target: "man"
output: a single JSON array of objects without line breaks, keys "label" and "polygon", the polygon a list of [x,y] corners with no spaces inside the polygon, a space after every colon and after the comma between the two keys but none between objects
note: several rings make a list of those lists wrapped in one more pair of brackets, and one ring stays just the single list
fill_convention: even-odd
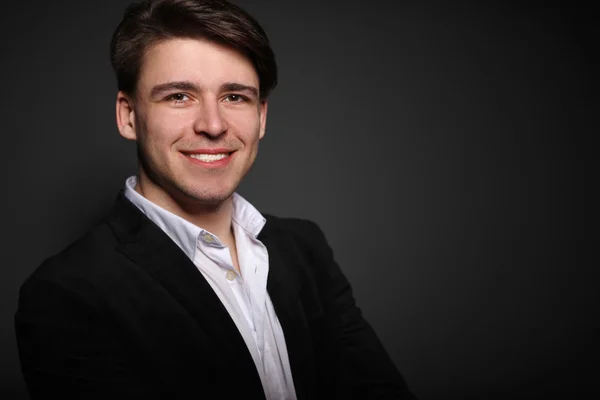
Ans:
[{"label": "man", "polygon": [[130,6],[112,39],[111,56],[118,83],[116,107],[117,125],[122,136],[137,142],[139,169],[137,176],[130,177],[107,217],[89,233],[61,253],[45,261],[22,286],[15,322],[23,373],[32,398],[125,398],[288,399],[413,398],[370,326],[362,318],[347,281],[334,259],[321,230],[313,222],[263,215],[235,191],[255,160],[259,141],[265,134],[268,95],[276,83],[276,63],[265,32],[253,18],[236,6],[220,0],[152,0]]}]

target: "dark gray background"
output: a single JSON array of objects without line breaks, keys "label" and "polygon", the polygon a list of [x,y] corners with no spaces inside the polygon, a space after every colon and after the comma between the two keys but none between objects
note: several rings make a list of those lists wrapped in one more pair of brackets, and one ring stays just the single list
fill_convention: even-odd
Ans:
[{"label": "dark gray background", "polygon": [[[529,398],[565,392],[572,399],[597,388],[598,276],[584,249],[586,217],[585,180],[591,169],[591,134],[596,132],[598,59],[592,35],[597,32],[590,9],[560,6],[543,8],[498,2],[469,7],[429,2],[338,2],[325,5],[306,1],[239,1],[256,17],[270,35],[280,68],[280,83],[271,98],[267,133],[254,168],[239,190],[263,212],[314,219],[324,229],[339,261],[354,287],[356,298],[414,392],[422,399],[468,398],[489,399]],[[103,214],[136,166],[134,144],[119,137],[114,120],[115,81],[108,61],[109,38],[121,17],[126,1],[20,2],[2,10],[2,174],[3,222],[0,315],[0,398],[26,399],[14,338],[13,318],[20,285],[43,259],[63,248]]]}]

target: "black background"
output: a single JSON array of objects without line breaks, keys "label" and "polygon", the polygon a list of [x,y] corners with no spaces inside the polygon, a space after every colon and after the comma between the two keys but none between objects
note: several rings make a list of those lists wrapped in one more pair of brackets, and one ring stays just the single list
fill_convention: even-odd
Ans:
[{"label": "black background", "polygon": [[[565,398],[585,398],[598,391],[598,289],[597,258],[587,245],[592,244],[591,201],[585,181],[596,176],[592,135],[596,133],[598,115],[596,22],[590,9],[568,6],[497,2],[466,6],[451,2],[385,2],[247,1],[238,1],[260,21],[271,38],[280,69],[280,83],[270,99],[268,125],[255,167],[238,190],[262,212],[314,219],[325,230],[338,261],[354,286],[356,298],[415,394],[422,399],[476,398],[481,399],[537,398],[559,393]],[[2,162],[3,264],[0,273],[0,398],[26,399],[15,343],[13,319],[20,284],[46,257],[61,250],[101,216],[136,167],[135,145],[119,137],[114,121],[115,81],[109,62],[108,43],[128,1],[89,1],[23,2],[3,6],[1,82]]]}]

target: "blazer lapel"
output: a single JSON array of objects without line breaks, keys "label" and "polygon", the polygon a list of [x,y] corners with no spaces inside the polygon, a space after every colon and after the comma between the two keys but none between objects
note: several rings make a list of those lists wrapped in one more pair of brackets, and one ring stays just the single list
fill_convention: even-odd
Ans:
[{"label": "blazer lapel", "polygon": [[130,202],[121,191],[116,201],[108,221],[120,242],[116,249],[152,276],[189,312],[207,334],[215,340],[215,345],[223,343],[222,349],[225,359],[235,360],[228,373],[236,377],[236,384],[246,384],[251,394],[253,388],[264,394],[256,367],[245,343],[229,314],[206,280],[187,256],[169,237]]},{"label": "blazer lapel", "polygon": [[267,218],[267,223],[257,238],[267,247],[269,258],[269,274],[267,284],[267,290],[284,333],[296,393],[299,400],[316,398],[315,391],[315,382],[313,378],[313,370],[314,362],[310,340],[310,335],[301,303],[299,299],[299,281],[294,270],[298,261],[290,257],[291,252],[286,251],[285,241],[290,239],[286,237],[285,232],[277,232],[272,219]]}]

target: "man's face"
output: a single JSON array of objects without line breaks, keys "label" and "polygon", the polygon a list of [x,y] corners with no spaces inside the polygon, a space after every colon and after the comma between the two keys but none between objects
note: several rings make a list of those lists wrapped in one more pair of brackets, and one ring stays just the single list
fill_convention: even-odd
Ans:
[{"label": "man's face", "polygon": [[139,77],[133,111],[131,138],[136,140],[140,159],[140,180],[145,192],[163,203],[173,201],[179,204],[217,206],[230,197],[252,165],[257,154],[259,141],[264,135],[266,122],[267,104],[259,100],[259,79],[251,62],[235,50],[212,42],[192,39],[173,39],[153,45],[145,55]]}]

